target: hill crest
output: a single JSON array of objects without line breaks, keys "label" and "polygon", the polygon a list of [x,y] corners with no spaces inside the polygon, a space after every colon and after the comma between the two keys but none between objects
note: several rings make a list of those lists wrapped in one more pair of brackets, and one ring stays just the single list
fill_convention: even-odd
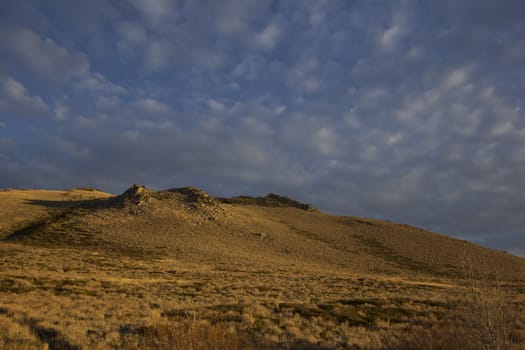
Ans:
[{"label": "hill crest", "polygon": [[270,193],[263,197],[259,196],[256,197],[243,195],[234,197],[213,197],[201,189],[191,186],[155,191],[149,189],[142,185],[134,184],[121,194],[115,197],[113,201],[123,206],[135,205],[140,206],[150,203],[154,200],[163,201],[177,201],[192,205],[195,207],[202,206],[216,206],[222,203],[226,204],[249,205],[268,207],[291,207],[307,211],[310,210],[315,210],[311,205],[300,202],[288,197],[279,195],[274,193]]}]

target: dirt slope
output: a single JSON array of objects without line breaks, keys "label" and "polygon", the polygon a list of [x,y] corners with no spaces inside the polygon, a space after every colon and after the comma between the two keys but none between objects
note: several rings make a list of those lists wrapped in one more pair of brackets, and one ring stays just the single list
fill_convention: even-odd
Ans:
[{"label": "dirt slope", "polygon": [[190,187],[160,191],[153,191],[134,185],[121,195],[116,197],[102,192],[77,189],[68,191],[8,191],[0,193],[0,234],[5,241],[42,246],[75,246],[117,251],[132,255],[137,254],[164,257],[171,257],[189,262],[213,266],[244,265],[329,270],[356,273],[421,276],[455,276],[465,263],[473,264],[487,273],[510,278],[524,277],[525,260],[500,252],[405,225],[360,218],[331,216],[288,198],[272,194],[264,197],[213,198],[201,190]]}]

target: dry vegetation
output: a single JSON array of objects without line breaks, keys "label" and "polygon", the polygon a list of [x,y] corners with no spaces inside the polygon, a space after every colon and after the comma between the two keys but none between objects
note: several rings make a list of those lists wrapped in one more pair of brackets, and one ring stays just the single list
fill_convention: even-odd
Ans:
[{"label": "dry vegetation", "polygon": [[19,349],[270,349],[523,349],[524,260],[513,256],[407,226],[367,219],[330,216],[289,199],[275,195],[258,198],[215,199],[194,187],[153,192],[141,187],[133,187],[117,198],[89,188],[64,191],[0,191],[0,313],[0,348]]}]

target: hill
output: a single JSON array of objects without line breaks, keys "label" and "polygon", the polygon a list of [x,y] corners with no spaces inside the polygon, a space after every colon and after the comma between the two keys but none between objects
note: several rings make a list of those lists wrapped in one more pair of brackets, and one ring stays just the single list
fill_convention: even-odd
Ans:
[{"label": "hill", "polygon": [[121,195],[114,197],[99,191],[74,190],[54,193],[49,191],[9,192],[0,193],[7,218],[13,217],[13,211],[17,212],[16,219],[2,223],[4,241],[46,246],[74,246],[107,249],[124,252],[172,256],[191,262],[201,262],[212,259],[214,264],[257,263],[280,265],[296,262],[308,267],[332,269],[361,273],[416,274],[443,276],[453,274],[467,261],[472,261],[484,271],[512,277],[524,277],[524,260],[511,255],[405,225],[383,221],[352,217],[338,217],[323,213],[297,201],[273,194],[263,197],[213,198],[203,191],[190,187],[155,192],[141,186],[133,185]]},{"label": "hill", "polygon": [[[0,192],[0,256],[5,267],[1,273],[0,316],[4,315],[6,324],[16,324],[27,330],[27,344],[46,342],[52,348],[81,346],[84,342],[95,342],[109,346],[123,346],[123,338],[138,336],[152,313],[167,319],[175,318],[195,308],[205,319],[228,321],[228,326],[262,334],[269,347],[319,343],[325,346],[380,346],[382,329],[381,320],[405,325],[416,319],[444,318],[448,297],[461,290],[461,281],[469,271],[519,289],[525,277],[525,259],[406,225],[364,218],[333,216],[286,197],[273,194],[262,197],[215,198],[194,187],[154,191],[134,184],[121,195],[116,196],[93,189],[80,188],[63,191],[9,190]],[[82,302],[87,303],[87,310],[97,315],[85,321],[70,313]],[[376,334],[369,339],[352,342],[348,335],[353,332]],[[59,305],[42,307],[42,301],[52,299]],[[52,323],[64,317],[69,320],[69,325]],[[331,327],[338,330],[333,333],[322,333]],[[127,302],[116,307],[116,299]],[[57,335],[51,337],[39,328]]]}]

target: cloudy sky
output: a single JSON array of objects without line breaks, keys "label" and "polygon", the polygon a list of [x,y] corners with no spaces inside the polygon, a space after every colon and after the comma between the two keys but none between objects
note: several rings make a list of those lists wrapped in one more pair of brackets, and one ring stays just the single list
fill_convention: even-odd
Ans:
[{"label": "cloudy sky", "polygon": [[424,1],[279,1],[63,0],[35,1],[1,0],[0,11],[0,187],[42,188],[95,187],[118,194],[135,182],[157,189],[195,185],[215,195],[262,195],[271,192],[287,195],[331,213],[386,219],[410,224],[525,255],[525,42],[525,1],[446,0]]}]

